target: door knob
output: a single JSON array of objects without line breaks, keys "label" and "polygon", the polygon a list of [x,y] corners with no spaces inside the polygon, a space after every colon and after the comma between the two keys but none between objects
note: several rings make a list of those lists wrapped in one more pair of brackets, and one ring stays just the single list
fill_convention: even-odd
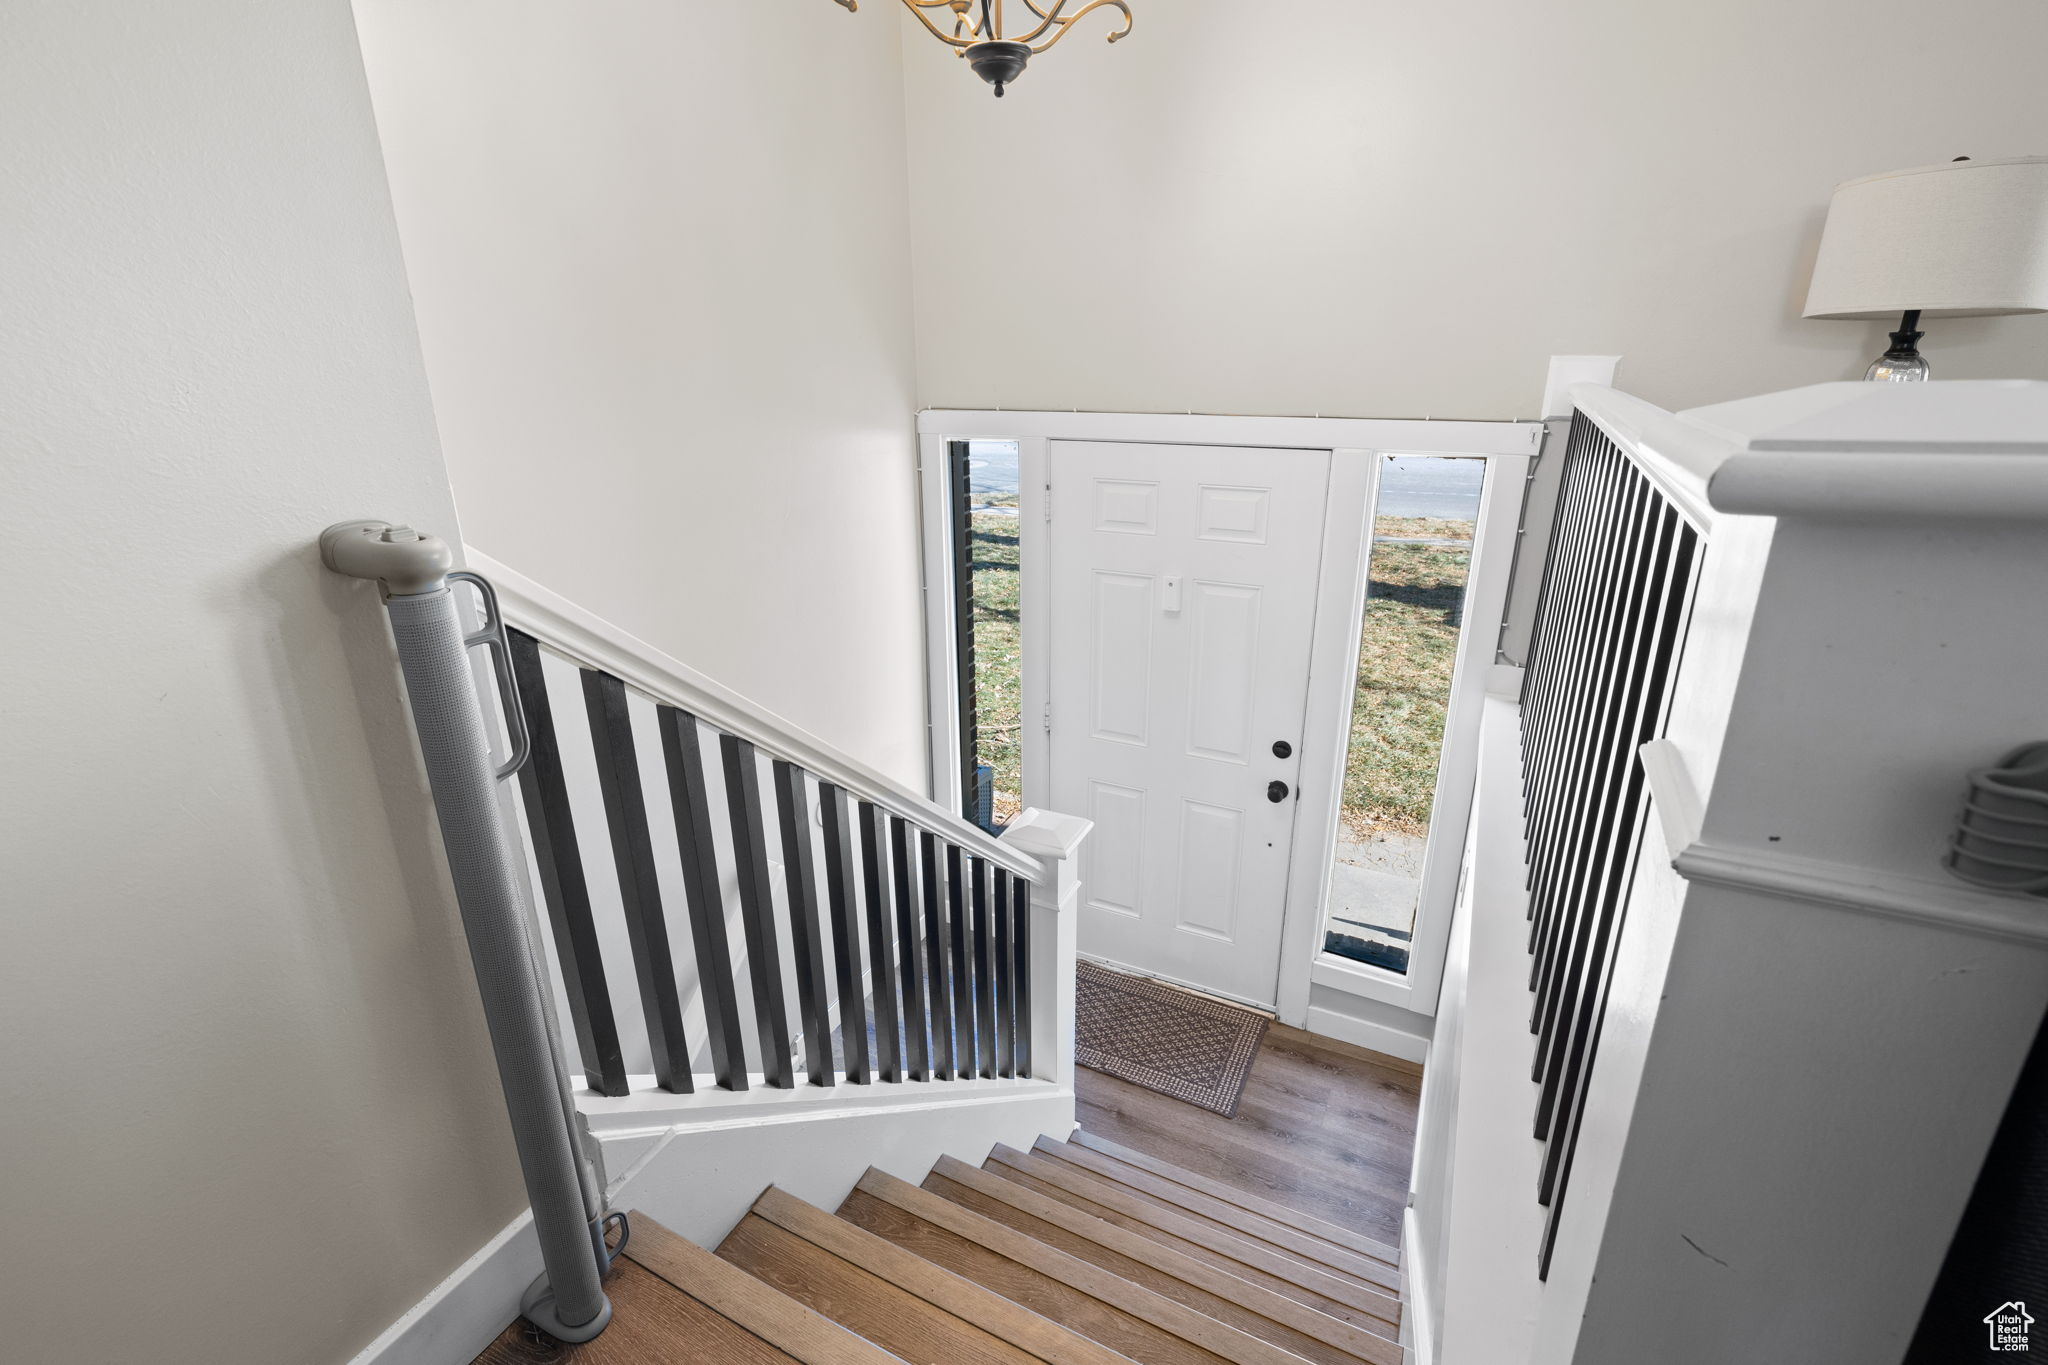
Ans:
[{"label": "door knob", "polygon": [[1287,783],[1281,780],[1275,779],[1269,783],[1266,794],[1269,801],[1275,803],[1283,801],[1289,795],[1289,788]]}]

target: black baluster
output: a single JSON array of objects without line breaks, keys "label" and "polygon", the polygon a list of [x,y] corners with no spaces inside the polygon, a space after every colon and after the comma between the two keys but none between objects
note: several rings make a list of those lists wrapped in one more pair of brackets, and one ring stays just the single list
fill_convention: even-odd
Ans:
[{"label": "black baluster", "polygon": [[863,868],[864,903],[876,1033],[878,1077],[885,1082],[903,1081],[895,961],[891,953],[883,842],[879,826],[880,814],[872,804],[862,801],[859,815]]},{"label": "black baluster", "polygon": [[988,888],[988,868],[984,859],[975,856],[971,861],[972,924],[976,1029],[976,1055],[979,1075],[986,1078],[996,1077],[995,997]]},{"label": "black baluster", "polygon": [[992,929],[994,964],[992,997],[995,1016],[995,1070],[1000,1077],[1014,1076],[1015,1039],[1014,998],[1014,949],[1009,871],[999,867],[994,870],[993,925]]},{"label": "black baluster", "polygon": [[807,787],[802,770],[785,760],[773,762],[787,895],[792,929],[800,1017],[803,1030],[807,1074],[812,1084],[828,1087],[836,1082],[829,1008],[829,990],[820,921],[819,893],[811,839]]},{"label": "black baluster", "polygon": [[714,828],[710,812],[699,724],[693,715],[664,705],[657,710],[697,969],[699,995],[705,1014],[711,1065],[717,1086],[742,1092],[750,1088],[730,949]]},{"label": "black baluster", "polygon": [[920,831],[919,839],[932,1052],[934,1079],[951,1081],[955,1074],[952,994],[945,919],[943,911],[937,835],[929,831]]},{"label": "black baluster", "polygon": [[538,642],[521,631],[508,631],[514,672],[531,741],[531,756],[518,781],[551,932],[562,974],[587,1085],[599,1094],[618,1097],[628,1093],[625,1066],[568,797],[559,741],[554,726]]},{"label": "black baluster", "polygon": [[974,1011],[974,986],[971,965],[967,878],[962,850],[958,846],[948,845],[946,855],[950,925],[951,985],[954,1007],[951,1045],[955,1062],[955,1076],[960,1079],[971,1078],[977,1070]]},{"label": "black baluster", "polygon": [[768,868],[755,747],[750,742],[729,734],[720,735],[743,927],[748,949],[748,962],[765,1083],[774,1088],[794,1088],[792,1050]]},{"label": "black baluster", "polygon": [[691,1059],[666,923],[662,908],[624,685],[619,679],[595,670],[582,670],[582,682],[600,784],[658,1086],[676,1093],[692,1093]]},{"label": "black baluster", "polygon": [[913,872],[908,823],[899,816],[890,818],[891,855],[902,1000],[906,1072],[910,1080],[930,1079],[926,992],[919,951],[917,907],[912,886]]},{"label": "black baluster", "polygon": [[867,1017],[863,987],[850,814],[845,794],[834,784],[819,782],[823,816],[827,895],[834,940],[834,957],[838,993],[841,1046],[846,1064],[846,1080],[855,1084],[868,1084],[871,1079]]},{"label": "black baluster", "polygon": [[1028,1077],[1034,1074],[1033,1047],[1034,1014],[1031,967],[1031,884],[1019,877],[1012,879],[1014,956],[1014,986],[1016,1045],[1016,1075]]}]

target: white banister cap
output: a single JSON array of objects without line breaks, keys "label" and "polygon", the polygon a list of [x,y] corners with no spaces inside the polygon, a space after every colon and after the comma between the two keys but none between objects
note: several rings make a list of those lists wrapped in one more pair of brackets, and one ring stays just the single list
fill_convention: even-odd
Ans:
[{"label": "white banister cap", "polygon": [[1839,451],[1960,454],[2048,454],[2048,380],[1980,380],[1894,384],[1851,381],[1827,383],[1682,411],[1678,419],[1724,438],[1746,451]]},{"label": "white banister cap", "polygon": [[1028,806],[1006,826],[1001,836],[1002,842],[1045,859],[1064,860],[1074,856],[1093,827],[1093,822],[1082,817],[1046,811]]},{"label": "white banister cap", "polygon": [[1719,512],[1830,518],[1930,516],[2048,520],[2048,381],[2009,381],[1949,381],[1909,384],[1842,382],[1818,385],[1680,412],[1676,420],[1723,447],[1725,453],[1707,476],[1708,499]]}]

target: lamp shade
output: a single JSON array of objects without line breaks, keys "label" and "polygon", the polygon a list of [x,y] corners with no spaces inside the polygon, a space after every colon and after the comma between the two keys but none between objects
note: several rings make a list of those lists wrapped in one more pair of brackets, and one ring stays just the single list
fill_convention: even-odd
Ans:
[{"label": "lamp shade", "polygon": [[1894,318],[1912,309],[1929,318],[2048,312],[2048,156],[1968,161],[1884,173],[1842,183],[1834,191],[1804,311],[1808,318]]}]

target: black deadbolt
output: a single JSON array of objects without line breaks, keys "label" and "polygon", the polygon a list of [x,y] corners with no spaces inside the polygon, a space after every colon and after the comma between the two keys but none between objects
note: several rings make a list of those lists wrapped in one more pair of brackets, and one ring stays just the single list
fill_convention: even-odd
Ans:
[{"label": "black deadbolt", "polygon": [[1289,786],[1283,781],[1277,779],[1270,782],[1267,789],[1267,797],[1270,802],[1278,803],[1284,800],[1289,794]]},{"label": "black deadbolt", "polygon": [[1291,756],[1292,750],[1291,744],[1284,739],[1275,741],[1272,746],[1272,752],[1275,757],[1285,759]]}]

